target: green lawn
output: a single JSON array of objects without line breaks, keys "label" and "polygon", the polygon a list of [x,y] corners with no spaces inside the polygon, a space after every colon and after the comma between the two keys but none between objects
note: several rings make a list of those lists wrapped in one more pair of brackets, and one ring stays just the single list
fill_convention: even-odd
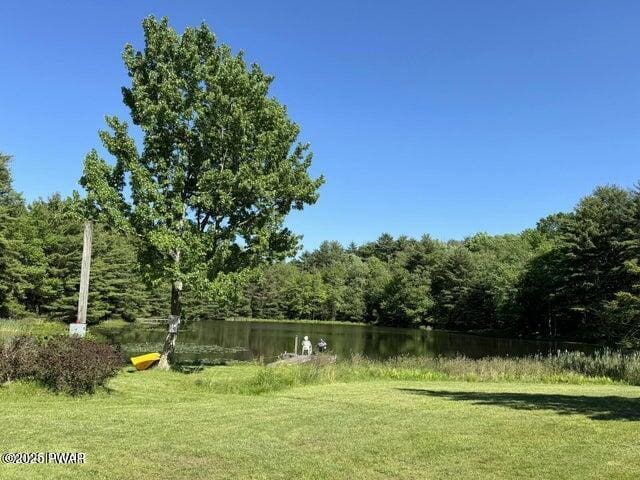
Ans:
[{"label": "green lawn", "polygon": [[0,465],[0,479],[85,478],[90,479],[229,478],[335,479],[426,478],[442,479],[521,478],[634,479],[640,477],[640,388],[621,385],[570,385],[436,381],[427,382],[382,380],[303,386],[260,395],[216,393],[211,383],[255,375],[258,366],[214,367],[199,373],[124,372],[110,383],[111,391],[78,398],[54,395],[31,385],[16,384],[0,387],[2,430],[0,451],[86,451],[86,465]]}]

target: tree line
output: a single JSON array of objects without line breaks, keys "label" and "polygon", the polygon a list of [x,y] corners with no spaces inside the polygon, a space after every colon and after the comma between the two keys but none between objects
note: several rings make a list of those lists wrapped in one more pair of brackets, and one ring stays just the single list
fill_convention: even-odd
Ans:
[{"label": "tree line", "polygon": [[[184,311],[186,319],[221,318],[236,316],[263,318],[296,318],[351,321],[403,327],[423,325],[465,331],[492,331],[510,335],[557,337],[630,344],[637,343],[640,335],[640,190],[603,185],[581,200],[571,212],[554,214],[540,220],[537,225],[518,234],[494,235],[480,233],[459,241],[440,241],[426,235],[419,239],[383,234],[376,241],[345,246],[331,240],[286,262],[277,262],[251,271],[231,287],[204,295],[185,290]],[[0,155],[0,318],[41,316],[69,322],[75,320],[79,282],[83,221],[77,210],[78,198],[57,195],[27,203],[11,184],[10,157]],[[135,239],[97,223],[94,239],[89,306],[89,323],[115,318],[130,321],[140,317],[165,316],[168,309],[167,285],[145,284],[136,258]]]},{"label": "tree line", "polygon": [[345,247],[336,242],[324,242],[316,251],[304,253],[295,261],[270,266],[247,287],[241,299],[240,310],[248,316],[347,320],[394,326],[430,325],[434,327],[466,331],[491,331],[511,335],[570,338],[631,345],[637,343],[640,332],[640,191],[605,185],[581,200],[571,212],[554,214],[540,220],[537,225],[518,234],[492,235],[480,233],[459,241],[442,242],[426,235],[419,239],[383,234],[373,242]]}]

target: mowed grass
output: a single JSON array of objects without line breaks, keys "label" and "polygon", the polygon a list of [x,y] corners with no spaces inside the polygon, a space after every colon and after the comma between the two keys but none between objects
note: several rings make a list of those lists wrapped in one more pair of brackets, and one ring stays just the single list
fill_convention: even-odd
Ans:
[{"label": "mowed grass", "polygon": [[268,479],[407,479],[550,478],[611,479],[640,477],[640,388],[617,384],[552,384],[497,382],[374,380],[305,385],[259,394],[221,393],[219,386],[236,382],[249,385],[266,370],[263,366],[240,365],[209,368],[197,373],[124,371],[109,384],[111,390],[85,397],[54,395],[27,383],[0,386],[2,433],[0,443],[1,452],[32,451],[78,451],[87,453],[85,465],[0,465],[0,479],[78,478],[97,479],[129,478],[142,479],[230,479],[245,478]]}]

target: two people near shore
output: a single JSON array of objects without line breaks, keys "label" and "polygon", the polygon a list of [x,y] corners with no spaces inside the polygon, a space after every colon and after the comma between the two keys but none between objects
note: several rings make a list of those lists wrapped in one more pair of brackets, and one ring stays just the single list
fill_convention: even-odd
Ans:
[{"label": "two people near shore", "polygon": [[[308,336],[304,336],[302,343],[302,350],[301,355],[312,355],[312,342],[310,341]],[[318,342],[316,346],[319,353],[323,353],[327,348],[327,344],[325,340],[321,338],[319,342]]]}]

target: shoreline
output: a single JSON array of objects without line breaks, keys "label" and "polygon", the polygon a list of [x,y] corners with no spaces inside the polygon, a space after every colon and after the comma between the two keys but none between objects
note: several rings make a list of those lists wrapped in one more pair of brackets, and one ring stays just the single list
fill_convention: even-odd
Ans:
[{"label": "shoreline", "polygon": [[281,323],[304,324],[314,324],[337,325],[364,326],[379,326],[377,325],[361,322],[330,320],[293,319],[265,319],[245,317],[231,317],[219,321],[227,322],[248,323],[254,322],[257,323]]}]

